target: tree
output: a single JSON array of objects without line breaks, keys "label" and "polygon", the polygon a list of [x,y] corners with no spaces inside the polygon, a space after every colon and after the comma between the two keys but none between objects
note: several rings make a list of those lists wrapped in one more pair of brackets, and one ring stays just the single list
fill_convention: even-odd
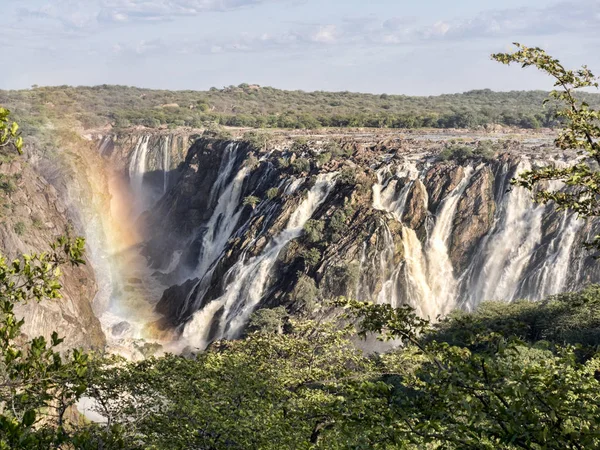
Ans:
[{"label": "tree", "polygon": [[10,148],[14,148],[18,153],[22,152],[23,141],[19,131],[19,126],[17,123],[10,120],[10,111],[0,106],[0,149],[7,147]]},{"label": "tree", "polygon": [[[399,439],[405,439],[417,448],[429,448],[474,449],[573,449],[596,448],[600,445],[600,401],[597,396],[600,386],[597,374],[600,362],[597,347],[581,361],[573,347],[560,345],[564,339],[558,335],[556,341],[524,341],[510,333],[501,334],[493,330],[494,322],[489,325],[476,314],[450,318],[432,329],[407,306],[395,309],[388,305],[377,305],[342,299],[334,304],[348,308],[350,317],[359,320],[359,334],[365,337],[374,332],[386,339],[398,340],[405,348],[382,356],[382,377],[392,388],[389,401],[390,415]],[[597,289],[568,297],[572,305],[585,310],[589,302],[596,304],[599,300]],[[511,326],[513,331],[522,330],[525,325],[511,307],[497,318]],[[535,305],[538,320],[546,306]],[[549,322],[547,327],[551,333],[555,323]]]},{"label": "tree", "polygon": [[[513,185],[525,187],[533,192],[534,201],[541,203],[554,202],[558,210],[570,210],[582,217],[596,217],[600,216],[600,143],[600,111],[591,108],[588,103],[580,99],[577,91],[584,88],[598,88],[597,79],[585,65],[579,70],[568,70],[556,59],[550,56],[540,48],[531,48],[515,43],[517,50],[511,53],[500,53],[492,55],[493,59],[504,64],[520,64],[524,67],[534,66],[555,79],[555,89],[550,94],[550,99],[554,99],[564,106],[555,113],[565,124],[555,141],[556,146],[563,150],[577,151],[580,156],[573,158],[574,162],[566,167],[549,166],[530,170],[521,173],[512,181]],[[558,181],[564,183],[569,189],[555,188],[544,183],[549,181]],[[600,249],[600,236],[595,236],[594,245]]]},{"label": "tree", "polygon": [[43,336],[34,337],[25,343],[21,331],[24,321],[17,318],[14,309],[17,304],[60,298],[60,266],[67,263],[75,265],[83,264],[83,251],[84,241],[80,238],[73,241],[63,237],[54,242],[49,253],[26,255],[9,263],[4,257],[0,257],[0,449],[17,448],[48,448],[59,445],[68,439],[65,415],[69,408],[76,402],[86,389],[85,383],[88,360],[88,355],[81,351],[74,350],[63,357],[55,349],[63,340],[54,332],[49,343]]}]

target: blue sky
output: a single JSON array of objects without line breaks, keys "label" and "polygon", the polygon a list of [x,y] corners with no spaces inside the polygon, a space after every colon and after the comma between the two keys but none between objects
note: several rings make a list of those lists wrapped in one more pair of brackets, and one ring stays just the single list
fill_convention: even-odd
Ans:
[{"label": "blue sky", "polygon": [[204,89],[248,82],[288,89],[350,91],[420,95],[460,92],[482,88],[498,90],[550,88],[550,80],[532,70],[504,67],[490,60],[489,53],[509,49],[512,41],[545,48],[568,65],[578,66],[585,63],[600,75],[600,0],[453,0],[50,0],[0,0],[0,44],[5,62],[0,73],[0,89],[26,88],[32,85],[75,85],[120,84],[169,89]]}]

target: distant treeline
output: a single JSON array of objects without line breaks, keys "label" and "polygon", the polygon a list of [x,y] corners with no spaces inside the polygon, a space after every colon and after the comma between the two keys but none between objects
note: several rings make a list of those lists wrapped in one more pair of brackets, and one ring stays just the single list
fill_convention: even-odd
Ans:
[{"label": "distant treeline", "polygon": [[[222,89],[212,88],[208,91],[174,91],[152,90],[121,86],[69,87],[34,87],[28,90],[12,91],[0,91],[0,103],[10,108],[26,129],[39,127],[52,120],[76,120],[86,128],[100,127],[109,123],[116,127],[139,125],[148,127],[171,126],[205,127],[209,122],[229,126],[265,128],[372,127],[403,128],[471,128],[493,124],[532,129],[560,125],[555,116],[555,105],[551,102],[543,105],[548,92],[534,91],[495,92],[485,89],[456,94],[422,97],[383,94],[379,95],[344,92],[321,92],[287,91],[254,85],[243,84]],[[591,106],[600,107],[600,95],[584,93],[583,97]]]}]

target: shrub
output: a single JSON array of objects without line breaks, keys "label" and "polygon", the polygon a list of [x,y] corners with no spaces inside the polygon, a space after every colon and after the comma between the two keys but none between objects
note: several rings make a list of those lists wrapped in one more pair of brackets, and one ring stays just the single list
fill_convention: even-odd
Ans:
[{"label": "shrub", "polygon": [[14,193],[16,191],[17,187],[13,180],[10,178],[4,175],[0,175],[0,190],[8,194]]},{"label": "shrub", "polygon": [[27,228],[24,222],[20,221],[14,225],[14,230],[16,234],[20,236],[24,234]]},{"label": "shrub", "polygon": [[269,333],[283,333],[283,327],[288,315],[285,307],[282,306],[271,309],[259,309],[252,314],[246,329],[246,335],[254,332]]},{"label": "shrub", "polygon": [[352,292],[359,280],[360,273],[358,264],[350,263],[349,264],[332,266],[328,267],[323,278],[323,287],[326,292],[333,297],[345,296]]},{"label": "shrub", "polygon": [[316,248],[312,247],[314,248],[306,249],[302,252],[302,256],[304,260],[305,266],[310,269],[316,266],[320,261],[322,256],[320,251]]},{"label": "shrub", "polygon": [[329,162],[332,158],[332,154],[329,152],[323,152],[316,156],[317,162],[319,167],[321,167]]},{"label": "shrub", "polygon": [[219,140],[231,140],[232,136],[231,132],[230,132],[218,124],[212,121],[208,126],[203,132],[203,136],[206,137]]},{"label": "shrub", "polygon": [[493,147],[488,143],[481,143],[476,147],[472,148],[465,145],[452,145],[446,148],[439,153],[438,158],[443,161],[453,161],[461,164],[471,159],[489,160],[493,158],[495,154]]},{"label": "shrub", "polygon": [[306,139],[304,138],[295,138],[289,150],[295,153],[302,153],[309,150],[308,143]]},{"label": "shrub", "polygon": [[260,204],[260,198],[250,195],[252,196],[248,196],[243,199],[243,205],[246,206],[248,205],[252,207],[253,210],[259,202]]},{"label": "shrub", "polygon": [[292,167],[295,173],[298,173],[309,172],[311,167],[310,162],[307,158],[298,158],[291,163]]},{"label": "shrub", "polygon": [[328,228],[331,233],[331,240],[334,242],[338,241],[343,236],[343,232],[348,228],[346,222],[351,214],[347,214],[345,210],[341,209],[337,209],[332,215],[329,220],[329,224]]},{"label": "shrub", "polygon": [[315,243],[319,242],[323,239],[324,235],[323,230],[324,232],[325,223],[320,220],[309,219],[304,226],[304,230],[306,234],[307,238],[310,243]]},{"label": "shrub", "polygon": [[290,299],[293,303],[296,310],[306,312],[311,312],[315,308],[319,294],[319,290],[314,279],[304,274],[299,274],[299,277],[294,288],[290,294]]},{"label": "shrub", "polygon": [[43,228],[43,221],[37,216],[36,216],[32,219],[32,223],[35,228],[39,229]]},{"label": "shrub", "polygon": [[250,154],[244,163],[244,164],[248,169],[253,170],[259,166],[260,165],[260,161],[255,155],[251,154]]},{"label": "shrub", "polygon": [[340,173],[338,177],[338,181],[342,184],[353,186],[356,184],[357,171],[356,167],[345,166]]},{"label": "shrub", "polygon": [[275,187],[271,188],[266,192],[267,199],[272,200],[276,198],[279,194],[279,188]]},{"label": "shrub", "polygon": [[473,157],[473,149],[463,145],[453,145],[446,148],[440,152],[438,156],[440,160],[445,161],[454,161],[460,163],[462,163]]},{"label": "shrub", "polygon": [[271,136],[265,132],[249,131],[251,132],[246,132],[243,136],[243,140],[254,148],[258,150],[265,149],[267,148],[271,140]]},{"label": "shrub", "polygon": [[281,157],[277,159],[277,163],[280,168],[285,169],[289,167],[290,167],[290,159],[285,157]]}]

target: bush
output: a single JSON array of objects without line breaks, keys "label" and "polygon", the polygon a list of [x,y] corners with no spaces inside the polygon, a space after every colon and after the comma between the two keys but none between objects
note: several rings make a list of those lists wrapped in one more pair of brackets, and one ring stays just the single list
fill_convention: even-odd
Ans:
[{"label": "bush", "polygon": [[463,145],[452,145],[446,148],[439,153],[438,158],[442,161],[453,161],[461,164],[471,159],[489,160],[493,158],[495,154],[493,146],[488,143],[479,143],[478,147],[473,148]]},{"label": "bush", "polygon": [[246,206],[251,206],[253,210],[259,202],[260,204],[260,198],[250,195],[252,196],[248,196],[243,199],[243,205]]},{"label": "bush", "polygon": [[244,164],[248,169],[253,170],[259,166],[260,165],[260,161],[254,154],[250,154],[244,163]]},{"label": "bush", "polygon": [[266,192],[267,199],[272,200],[276,198],[279,194],[279,188],[275,187],[271,188]]},{"label": "bush", "polygon": [[25,232],[27,227],[26,226],[24,222],[20,221],[14,225],[14,230],[17,235],[22,236]]},{"label": "bush", "polygon": [[232,139],[232,134],[227,130],[218,124],[213,122],[213,123],[209,124],[207,128],[203,131],[203,136],[206,137],[218,140],[224,140],[224,141]]},{"label": "bush", "polygon": [[16,191],[17,187],[12,178],[10,178],[4,175],[0,175],[0,190],[8,194],[14,193]]},{"label": "bush", "polygon": [[304,226],[304,230],[306,234],[307,238],[310,243],[316,243],[322,241],[324,237],[324,233],[325,223],[320,220],[309,219]]},{"label": "bush", "polygon": [[348,228],[346,222],[351,214],[351,211],[345,211],[345,209],[337,209],[332,215],[329,220],[328,228],[331,234],[331,241],[336,242],[342,238],[345,230]]},{"label": "bush", "polygon": [[329,162],[332,158],[332,154],[329,152],[322,152],[316,157],[318,166],[321,167]]},{"label": "bush", "polygon": [[285,157],[281,157],[277,159],[277,163],[280,168],[285,169],[289,167],[290,167],[290,159]]},{"label": "bush", "polygon": [[304,260],[305,266],[309,269],[316,267],[320,261],[322,256],[320,251],[316,248],[312,247],[314,248],[306,249],[302,252],[302,256]]},{"label": "bush", "polygon": [[293,161],[291,165],[295,173],[299,174],[300,173],[309,172],[311,167],[310,162],[307,158],[298,158]]},{"label": "bush", "polygon": [[296,138],[293,142],[290,148],[290,151],[296,153],[303,153],[309,150],[308,141],[304,138]]},{"label": "bush", "polygon": [[461,145],[453,145],[446,148],[440,152],[438,156],[441,161],[454,161],[460,163],[462,163],[473,157],[473,150],[467,146]]},{"label": "bush", "polygon": [[315,309],[319,295],[319,290],[314,279],[304,274],[299,274],[299,278],[290,295],[290,299],[293,303],[294,307],[297,311],[301,311],[309,313]]},{"label": "bush", "polygon": [[338,177],[338,181],[342,184],[352,186],[356,185],[357,171],[356,167],[345,166],[340,173]]},{"label": "bush", "polygon": [[288,317],[288,314],[285,307],[282,306],[271,309],[259,309],[252,314],[246,329],[246,335],[254,332],[269,333],[276,333],[280,334],[283,333],[283,327],[285,322]]},{"label": "bush", "polygon": [[498,301],[482,302],[474,313],[456,311],[438,325],[434,335],[435,339],[444,341],[457,345],[472,345],[477,343],[464,341],[466,337],[489,331],[499,333],[506,336],[515,336],[527,342],[534,342],[543,340],[558,344],[582,344],[594,347],[600,343],[600,285],[592,285],[579,292],[559,294],[538,302],[522,300],[509,303]]},{"label": "bush", "polygon": [[243,135],[243,140],[249,144],[249,145],[258,150],[268,149],[267,148],[271,140],[271,136],[265,132],[250,131]]},{"label": "bush", "polygon": [[324,291],[332,297],[345,296],[353,292],[359,280],[360,273],[358,264],[352,263],[345,265],[330,266],[326,269],[322,284]]}]

